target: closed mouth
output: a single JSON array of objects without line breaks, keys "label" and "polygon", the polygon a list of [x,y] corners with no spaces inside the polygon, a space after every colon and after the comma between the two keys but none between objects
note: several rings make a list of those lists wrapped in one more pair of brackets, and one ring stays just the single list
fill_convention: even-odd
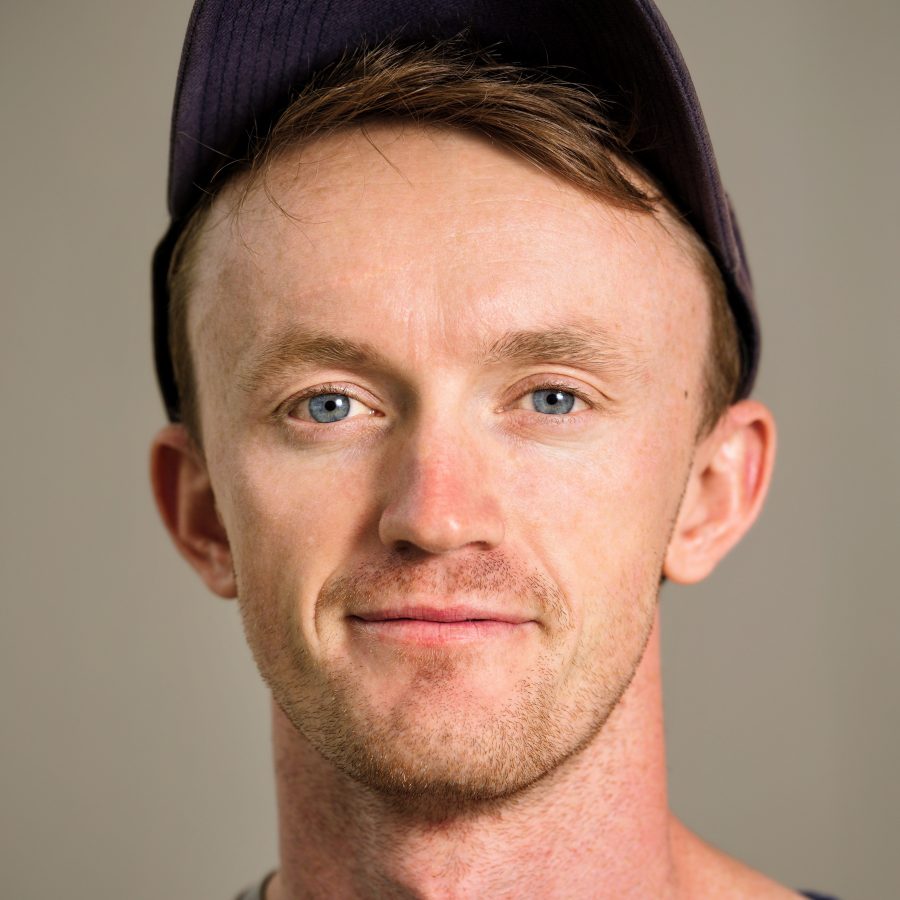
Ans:
[{"label": "closed mouth", "polygon": [[477,641],[502,637],[516,633],[535,620],[521,614],[470,607],[426,607],[418,606],[366,611],[348,616],[348,620],[361,632],[376,638],[422,644],[433,646],[458,641]]}]

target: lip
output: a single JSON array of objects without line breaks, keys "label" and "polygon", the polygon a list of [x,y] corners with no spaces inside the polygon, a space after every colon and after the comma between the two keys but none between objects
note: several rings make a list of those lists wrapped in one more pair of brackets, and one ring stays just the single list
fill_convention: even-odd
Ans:
[{"label": "lip", "polygon": [[490,641],[522,635],[535,623],[530,617],[517,613],[470,606],[427,606],[415,605],[360,612],[347,617],[352,627],[362,635],[384,641],[432,647],[448,644]]},{"label": "lip", "polygon": [[513,612],[497,610],[484,607],[466,605],[444,606],[414,605],[404,605],[378,610],[357,612],[350,617],[366,622],[375,623],[393,622],[399,620],[413,620],[437,623],[494,622],[516,625],[534,621],[529,616]]}]

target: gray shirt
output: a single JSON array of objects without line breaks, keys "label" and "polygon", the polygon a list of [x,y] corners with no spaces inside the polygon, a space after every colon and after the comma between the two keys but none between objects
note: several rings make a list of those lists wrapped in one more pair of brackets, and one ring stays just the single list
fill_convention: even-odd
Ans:
[{"label": "gray shirt", "polygon": [[276,869],[266,875],[261,881],[247,889],[238,895],[234,900],[264,900],[265,888],[269,881],[274,876]]}]

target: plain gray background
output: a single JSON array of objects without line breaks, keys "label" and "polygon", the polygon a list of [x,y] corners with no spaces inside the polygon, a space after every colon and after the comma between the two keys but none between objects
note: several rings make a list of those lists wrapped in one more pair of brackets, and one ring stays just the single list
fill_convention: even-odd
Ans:
[{"label": "plain gray background", "polygon": [[[165,224],[164,187],[170,105],[189,1],[5,0],[0,8],[2,207],[2,640],[1,892],[18,900],[63,897],[86,900],[228,898],[277,860],[266,696],[241,635],[236,606],[210,596],[171,547],[153,508],[146,474],[148,443],[164,420],[152,374],[148,258]],[[756,396],[772,405],[780,425],[780,452],[768,507],[751,535],[702,587],[664,590],[664,660],[672,803],[698,833],[789,885],[835,892],[844,900],[900,897],[898,537],[900,447],[897,176],[900,3],[875,0],[660,0],[694,74],[727,185],[740,215],[758,290],[765,349]]]}]

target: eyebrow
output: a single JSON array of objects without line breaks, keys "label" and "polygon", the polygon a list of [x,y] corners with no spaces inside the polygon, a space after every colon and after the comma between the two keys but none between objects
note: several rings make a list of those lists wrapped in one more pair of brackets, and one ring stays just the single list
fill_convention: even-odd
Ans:
[{"label": "eyebrow", "polygon": [[[604,377],[623,379],[634,377],[639,370],[636,350],[624,346],[604,329],[594,324],[564,324],[559,326],[507,331],[488,343],[479,344],[474,355],[489,366],[515,362],[522,365],[542,363],[562,363],[585,369]],[[238,375],[238,384],[242,390],[252,394],[291,371],[314,366],[360,368],[396,371],[396,366],[371,342],[353,340],[324,332],[291,326],[273,337]]]}]

